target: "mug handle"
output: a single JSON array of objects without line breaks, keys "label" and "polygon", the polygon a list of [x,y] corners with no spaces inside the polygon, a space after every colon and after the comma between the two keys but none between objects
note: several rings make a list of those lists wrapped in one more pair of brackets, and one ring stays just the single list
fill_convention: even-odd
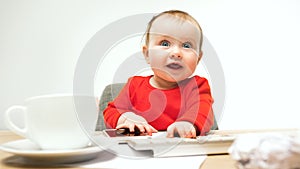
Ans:
[{"label": "mug handle", "polygon": [[[27,124],[26,117],[26,107],[22,106],[15,105],[7,109],[6,113],[5,111],[5,116],[4,121],[6,126],[11,130],[17,134],[23,136],[23,137],[27,137],[28,130],[27,127],[28,129],[26,122]],[[24,128],[21,128],[17,125],[11,120],[11,113],[13,112],[20,112],[24,114],[25,116],[24,123]]]}]

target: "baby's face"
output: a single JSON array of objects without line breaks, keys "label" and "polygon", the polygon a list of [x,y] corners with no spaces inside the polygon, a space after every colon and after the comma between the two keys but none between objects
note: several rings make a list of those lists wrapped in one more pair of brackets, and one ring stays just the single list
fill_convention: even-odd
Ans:
[{"label": "baby's face", "polygon": [[170,82],[178,82],[183,80],[191,76],[195,70],[198,63],[200,59],[202,54],[199,50],[201,33],[197,26],[188,21],[184,21],[170,15],[164,15],[154,21],[150,30],[150,33],[148,46],[144,46],[143,50],[147,61],[151,66],[155,76]]}]

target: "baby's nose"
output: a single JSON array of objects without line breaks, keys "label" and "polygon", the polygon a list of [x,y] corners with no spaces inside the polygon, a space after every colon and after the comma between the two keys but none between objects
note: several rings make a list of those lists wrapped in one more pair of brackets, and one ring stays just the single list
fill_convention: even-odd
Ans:
[{"label": "baby's nose", "polygon": [[180,59],[182,58],[182,54],[180,48],[177,46],[173,46],[173,47],[170,54],[171,58],[175,58]]}]

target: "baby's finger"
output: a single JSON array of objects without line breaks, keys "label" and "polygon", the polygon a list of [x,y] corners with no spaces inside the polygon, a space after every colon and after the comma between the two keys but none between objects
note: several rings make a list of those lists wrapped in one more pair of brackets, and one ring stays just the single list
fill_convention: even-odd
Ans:
[{"label": "baby's finger", "polygon": [[196,131],[194,127],[190,132],[191,134],[191,138],[195,138],[196,136]]},{"label": "baby's finger", "polygon": [[133,123],[129,124],[128,125],[129,130],[132,134],[135,130],[135,126],[137,126]]},{"label": "baby's finger", "polygon": [[182,138],[186,137],[186,131],[181,129],[178,130],[177,128],[177,131],[178,135]]},{"label": "baby's finger", "polygon": [[185,128],[186,136],[184,137],[191,138],[195,138],[196,136],[196,131],[194,127],[193,126],[189,126]]},{"label": "baby's finger", "polygon": [[167,130],[167,136],[166,137],[170,138],[174,137],[175,128],[173,127],[169,127]]},{"label": "baby's finger", "polygon": [[151,130],[153,133],[157,133],[159,131],[153,127],[154,126],[149,125]]},{"label": "baby's finger", "polygon": [[143,126],[144,128],[144,132],[145,132],[149,135],[151,136],[152,135],[152,131],[150,129],[148,125]]},{"label": "baby's finger", "polygon": [[153,132],[157,132],[157,130],[150,125],[145,125],[147,126],[144,126],[146,130],[146,132],[149,133],[147,134],[151,136]]},{"label": "baby's finger", "polygon": [[136,124],[136,126],[141,133],[144,133],[145,131],[145,126],[141,124]]},{"label": "baby's finger", "polygon": [[195,138],[196,136],[197,135],[192,133],[194,132],[190,131],[188,131],[186,132],[184,137],[187,138]]}]

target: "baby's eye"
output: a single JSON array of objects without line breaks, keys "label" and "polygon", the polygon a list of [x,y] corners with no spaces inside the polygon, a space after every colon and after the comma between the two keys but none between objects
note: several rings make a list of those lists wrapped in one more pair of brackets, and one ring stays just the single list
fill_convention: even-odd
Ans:
[{"label": "baby's eye", "polygon": [[164,40],[160,42],[160,45],[163,46],[170,46],[170,42],[169,42],[165,40]]},{"label": "baby's eye", "polygon": [[192,48],[192,45],[190,43],[186,42],[187,43],[183,43],[182,47],[183,45],[183,48]]}]

